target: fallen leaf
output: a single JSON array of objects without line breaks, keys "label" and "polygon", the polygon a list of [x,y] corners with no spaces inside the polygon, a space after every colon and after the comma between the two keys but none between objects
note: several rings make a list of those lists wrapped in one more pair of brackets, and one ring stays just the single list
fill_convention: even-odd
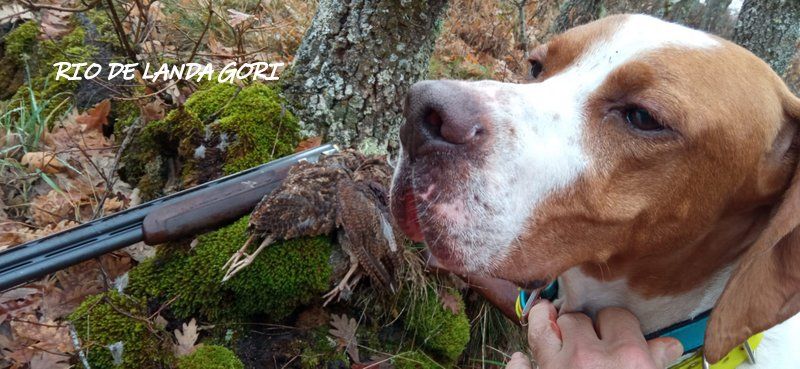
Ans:
[{"label": "fallen leaf", "polygon": [[60,355],[53,353],[45,351],[41,351],[32,357],[30,364],[30,369],[65,369],[70,367],[69,362],[69,355]]},{"label": "fallen leaf", "polygon": [[45,39],[58,39],[70,32],[73,28],[70,21],[72,13],[49,9],[41,9],[41,17],[40,28]]},{"label": "fallen leaf", "polygon": [[156,98],[155,100],[146,104],[143,108],[143,116],[145,124],[149,122],[163,119],[165,115],[165,104],[160,98]]},{"label": "fallen leaf", "polygon": [[59,161],[55,153],[49,152],[42,151],[38,152],[29,152],[24,155],[21,160],[20,163],[27,166],[32,169],[38,169],[48,174],[51,174],[59,172],[64,169],[63,162]]},{"label": "fallen leaf", "polygon": [[177,342],[174,348],[175,356],[181,357],[192,353],[197,348],[195,344],[199,335],[197,328],[196,320],[193,318],[188,324],[183,322],[182,330],[176,329],[173,331]]},{"label": "fallen leaf", "polygon": [[320,146],[322,143],[322,136],[315,136],[306,139],[300,142],[296,147],[294,151],[295,153],[299,152]]},{"label": "fallen leaf", "polygon": [[108,125],[108,115],[111,108],[111,104],[109,99],[104,99],[92,108],[75,118],[76,122],[85,126],[84,131],[102,131],[102,127]]},{"label": "fallen leaf", "polygon": [[1,6],[0,7],[0,25],[13,24],[19,21],[26,20],[34,18],[34,13],[31,11],[26,11],[20,4],[11,3]]},{"label": "fallen leaf", "polygon": [[355,363],[360,363],[356,334],[358,325],[355,319],[349,318],[344,314],[338,316],[334,314],[331,317],[330,325],[334,328],[329,331],[331,335],[338,338],[339,346],[345,348],[348,354]]},{"label": "fallen leaf", "polygon": [[460,309],[460,302],[459,298],[454,295],[450,293],[445,289],[439,289],[438,294],[443,307],[450,311],[454,314],[458,314]]},{"label": "fallen leaf", "polygon": [[233,27],[235,27],[250,20],[255,18],[255,16],[250,14],[245,13],[232,9],[228,9],[228,23]]},{"label": "fallen leaf", "polygon": [[148,245],[141,241],[122,249],[122,251],[126,252],[130,257],[138,263],[140,263],[150,258],[154,257],[156,252],[155,247]]},{"label": "fallen leaf", "polygon": [[158,327],[162,329],[166,328],[167,324],[168,326],[168,321],[162,316],[159,314],[154,320],[154,324]]}]

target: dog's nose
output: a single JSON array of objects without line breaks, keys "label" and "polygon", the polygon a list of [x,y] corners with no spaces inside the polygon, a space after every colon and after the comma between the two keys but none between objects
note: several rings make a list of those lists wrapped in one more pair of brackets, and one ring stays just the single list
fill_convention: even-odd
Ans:
[{"label": "dog's nose", "polygon": [[484,105],[477,92],[457,81],[423,81],[415,84],[411,87],[407,96],[404,113],[407,121],[400,129],[400,136],[403,147],[408,151],[412,159],[416,156],[438,151],[465,149],[472,149],[484,141],[487,132],[486,115]]}]

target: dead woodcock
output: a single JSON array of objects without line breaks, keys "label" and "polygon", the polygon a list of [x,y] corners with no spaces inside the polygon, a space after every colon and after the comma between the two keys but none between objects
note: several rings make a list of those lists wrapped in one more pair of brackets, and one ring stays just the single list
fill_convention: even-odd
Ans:
[{"label": "dead woodcock", "polygon": [[[388,209],[388,192],[392,170],[383,157],[367,157],[353,150],[347,150],[338,153],[322,156],[317,163],[301,162],[292,168],[283,182],[277,189],[263,198],[251,214],[248,230],[250,236],[245,244],[223,267],[226,271],[223,281],[227,280],[251,263],[260,252],[274,242],[298,237],[331,234],[336,231],[340,246],[349,257],[350,267],[339,284],[327,294],[325,304],[341,294],[348,293],[359,279],[362,272],[384,287],[394,291],[394,276],[402,260],[402,247],[401,234],[393,224]],[[262,242],[256,250],[248,254],[247,250],[252,241],[262,238]]]}]

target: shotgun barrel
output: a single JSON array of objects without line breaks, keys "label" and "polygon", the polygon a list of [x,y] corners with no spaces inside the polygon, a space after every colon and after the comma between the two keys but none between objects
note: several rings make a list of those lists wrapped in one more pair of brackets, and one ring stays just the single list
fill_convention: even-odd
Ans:
[{"label": "shotgun barrel", "polygon": [[295,163],[306,160],[314,162],[322,155],[338,151],[334,145],[326,144],[237,173],[208,182],[75,227],[70,229],[19,245],[0,253],[0,292],[25,282],[40,278],[50,273],[141,241],[153,245],[179,239],[213,229],[232,222],[250,212],[262,197],[274,190],[282,181]]}]

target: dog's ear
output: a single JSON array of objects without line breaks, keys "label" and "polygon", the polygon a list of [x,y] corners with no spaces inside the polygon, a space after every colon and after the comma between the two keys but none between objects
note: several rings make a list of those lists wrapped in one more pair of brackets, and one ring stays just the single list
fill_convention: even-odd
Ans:
[{"label": "dog's ear", "polygon": [[785,115],[785,123],[775,142],[785,142],[776,146],[781,147],[780,160],[784,161],[784,171],[790,171],[791,179],[787,188],[773,210],[772,215],[764,230],[752,245],[741,257],[712,313],[706,334],[704,352],[709,362],[717,362],[729,352],[753,335],[768,329],[800,312],[800,164],[797,157],[800,143],[800,100],[785,90],[783,102]]}]

